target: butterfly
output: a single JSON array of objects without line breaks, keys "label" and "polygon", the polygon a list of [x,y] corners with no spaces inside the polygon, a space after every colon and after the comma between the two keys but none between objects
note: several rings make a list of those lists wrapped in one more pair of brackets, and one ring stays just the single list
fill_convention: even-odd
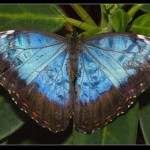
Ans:
[{"label": "butterfly", "polygon": [[129,33],[107,33],[101,34],[85,39],[78,39],[74,33],[72,39],[68,39],[52,33],[48,33],[37,31],[20,31],[9,30],[0,33],[0,84],[7,90],[18,107],[26,113],[43,127],[47,128],[53,133],[64,131],[67,127],[72,117],[76,130],[88,133],[90,133],[96,129],[105,127],[104,126],[108,123],[114,120],[118,116],[126,112],[139,94],[150,87],[150,38],[140,35],[136,35]]}]

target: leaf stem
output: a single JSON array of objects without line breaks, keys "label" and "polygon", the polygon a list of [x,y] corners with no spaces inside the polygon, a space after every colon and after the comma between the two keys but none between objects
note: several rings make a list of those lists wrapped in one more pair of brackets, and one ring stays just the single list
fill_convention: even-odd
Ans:
[{"label": "leaf stem", "polygon": [[83,7],[77,4],[72,4],[71,6],[76,12],[80,17],[82,20],[84,22],[90,25],[97,27],[97,26],[93,20]]},{"label": "leaf stem", "polygon": [[129,15],[133,17],[137,11],[138,11],[140,7],[144,5],[145,4],[136,4],[135,6],[134,4],[128,12],[127,11],[128,15]]},{"label": "leaf stem", "polygon": [[95,28],[95,26],[93,26],[84,22],[82,22],[78,20],[72,18],[66,17],[66,19],[68,22],[69,23],[85,31],[87,31]]}]

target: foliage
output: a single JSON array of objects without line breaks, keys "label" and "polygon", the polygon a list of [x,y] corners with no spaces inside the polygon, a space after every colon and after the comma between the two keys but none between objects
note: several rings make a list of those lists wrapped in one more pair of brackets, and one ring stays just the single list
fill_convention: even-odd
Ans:
[{"label": "foliage", "polygon": [[[65,8],[63,12],[59,6],[53,5],[0,5],[0,31],[6,30],[17,29],[27,30],[25,29],[53,32],[59,31],[60,33],[64,33],[68,32],[72,30],[73,26],[83,30],[79,36],[88,37],[93,35],[102,33],[107,32],[132,32],[136,34],[142,34],[150,37],[150,6],[142,4],[129,5],[119,4],[101,4],[98,9],[94,9],[94,13],[99,14],[99,22],[94,22],[94,18],[90,17],[91,11],[86,11],[85,7],[75,4],[71,5],[73,11],[75,11],[82,20],[78,20],[71,16],[71,14]],[[140,129],[144,138],[143,143],[150,144],[150,130],[149,132],[150,122],[149,120],[150,116],[150,104],[142,105],[138,102],[141,100],[147,102],[149,97],[150,97],[149,92],[145,93],[146,96],[143,98],[141,96],[128,112],[118,118],[112,123],[108,125],[103,129],[98,130],[91,134],[87,135],[76,131],[70,125],[67,130],[61,133],[54,134],[47,130],[40,127],[21,112],[18,109],[11,101],[9,96],[5,96],[9,94],[5,91],[0,93],[0,144],[11,144],[15,143],[22,144],[36,144],[40,143],[61,144],[133,144],[140,143],[136,140],[142,137],[141,136],[138,131]],[[91,6],[92,9],[96,6]],[[67,12],[70,16],[70,17],[67,16]],[[64,30],[64,24],[66,28]]]}]

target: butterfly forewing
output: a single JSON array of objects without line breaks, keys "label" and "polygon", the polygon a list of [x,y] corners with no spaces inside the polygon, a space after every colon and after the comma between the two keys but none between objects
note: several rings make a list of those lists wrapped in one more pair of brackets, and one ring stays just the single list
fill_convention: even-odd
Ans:
[{"label": "butterfly forewing", "polygon": [[101,35],[82,41],[79,52],[78,67],[78,77],[76,82],[76,86],[77,96],[75,103],[75,124],[77,129],[85,132],[89,133],[98,128],[102,127],[109,122],[115,119],[119,115],[125,112],[130,105],[134,102],[136,97],[143,91],[149,88],[150,84],[150,64],[149,66],[150,58],[150,44],[149,39],[144,38],[140,38],[132,34],[105,34]]},{"label": "butterfly forewing", "polygon": [[43,34],[34,32],[21,31],[9,33],[11,32],[5,32],[1,33],[0,42],[0,63],[1,61],[0,83],[8,90],[12,97],[12,98],[19,107],[26,112],[35,120],[44,127],[49,128],[53,132],[61,131],[66,129],[68,125],[71,114],[72,108],[70,102],[70,96],[69,92],[70,88],[70,82],[67,65],[68,63],[68,56],[67,45],[65,39],[56,36]]}]

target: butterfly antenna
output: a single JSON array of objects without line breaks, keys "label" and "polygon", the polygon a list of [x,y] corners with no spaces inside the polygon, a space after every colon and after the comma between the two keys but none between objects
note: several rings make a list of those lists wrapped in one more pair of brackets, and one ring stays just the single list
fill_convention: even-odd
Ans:
[{"label": "butterfly antenna", "polygon": [[88,15],[79,26],[78,28],[80,28],[85,21],[89,18],[89,15]]}]

